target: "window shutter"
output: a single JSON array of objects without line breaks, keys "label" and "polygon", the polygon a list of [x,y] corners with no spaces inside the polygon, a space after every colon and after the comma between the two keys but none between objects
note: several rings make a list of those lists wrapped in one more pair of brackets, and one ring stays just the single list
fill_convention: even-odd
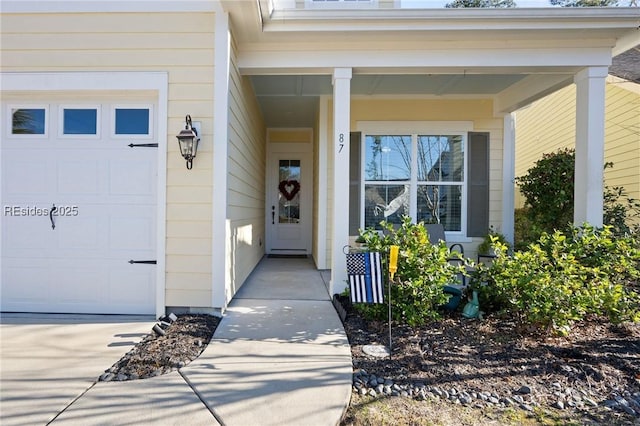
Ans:
[{"label": "window shutter", "polygon": [[467,187],[468,191],[467,220],[467,236],[472,237],[481,237],[487,235],[489,228],[489,133],[484,133],[470,132],[468,137],[469,139],[469,165],[468,169],[469,173]]},{"label": "window shutter", "polygon": [[361,132],[350,132],[350,159],[349,182],[349,235],[358,235],[358,231],[360,226],[360,202],[361,198],[360,191],[361,186],[360,182],[361,176],[360,170],[361,158]]}]

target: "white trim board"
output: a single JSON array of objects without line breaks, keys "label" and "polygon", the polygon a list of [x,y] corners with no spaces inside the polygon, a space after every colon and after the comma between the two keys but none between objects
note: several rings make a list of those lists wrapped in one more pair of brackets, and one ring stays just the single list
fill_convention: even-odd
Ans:
[{"label": "white trim board", "polygon": [[125,12],[213,12],[215,8],[213,1],[192,0],[172,1],[138,0],[133,1],[85,0],[68,0],[64,1],[52,0],[2,0],[2,13],[80,13]]}]

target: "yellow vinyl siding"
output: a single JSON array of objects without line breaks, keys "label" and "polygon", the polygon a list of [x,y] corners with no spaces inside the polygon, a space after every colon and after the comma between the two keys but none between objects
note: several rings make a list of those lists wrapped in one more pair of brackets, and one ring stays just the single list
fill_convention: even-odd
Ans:
[{"label": "yellow vinyl siding", "polygon": [[[640,199],[640,90],[637,84],[615,82],[611,80],[606,86],[605,123],[605,161],[614,163],[614,167],[605,170],[605,183],[609,186],[622,186],[632,198]],[[576,90],[574,84],[552,94],[517,112],[516,117],[516,176],[523,176],[544,153],[551,153],[563,148],[575,148],[575,102]],[[516,207],[522,206],[525,200],[517,194]]]},{"label": "yellow vinyl siding", "polygon": [[607,87],[605,125],[606,123],[605,138],[605,161],[614,162],[614,167],[609,169],[605,172],[606,184],[613,187],[622,186],[632,198],[640,199],[640,85],[636,84],[635,91],[627,90],[614,83],[609,83]]},{"label": "yellow vinyl siding", "polygon": [[283,129],[273,128],[268,130],[268,139],[270,143],[313,143],[312,138],[312,130],[308,128],[289,128]]},{"label": "yellow vinyl siding", "polygon": [[[167,121],[167,134],[158,136],[160,147],[167,150],[166,306],[211,307],[211,280],[212,154],[214,49],[213,42],[215,18],[213,13],[85,13],[81,14],[65,13],[1,14],[2,31],[1,72],[108,71],[158,71],[168,73],[168,117],[157,117]],[[175,136],[184,126],[184,116],[190,114],[194,122],[200,122],[202,127],[200,148],[192,170],[188,171],[180,154]]]},{"label": "yellow vinyl siding", "polygon": [[[265,200],[265,143],[266,131],[258,104],[248,77],[240,75],[237,65],[237,46],[232,34],[231,47],[229,114],[228,172],[227,212],[230,228],[230,258],[227,263],[231,269],[229,273],[231,280],[231,296],[237,291],[264,254],[265,226],[264,212]],[[225,246],[220,241],[220,249]],[[216,206],[216,208],[225,208],[225,206]]]}]

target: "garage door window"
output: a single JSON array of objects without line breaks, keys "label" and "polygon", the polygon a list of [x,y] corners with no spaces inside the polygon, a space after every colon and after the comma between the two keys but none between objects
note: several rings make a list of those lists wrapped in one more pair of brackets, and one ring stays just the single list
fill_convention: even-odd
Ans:
[{"label": "garage door window", "polygon": [[43,107],[28,107],[24,108],[11,108],[11,123],[12,135],[46,135],[47,125],[47,108]]},{"label": "garage door window", "polygon": [[115,135],[138,136],[150,136],[150,131],[151,125],[150,120],[151,116],[150,112],[150,108],[115,108],[114,116],[115,118]]},{"label": "garage door window", "polygon": [[98,135],[99,122],[98,121],[98,108],[62,108],[62,125],[63,135]]}]

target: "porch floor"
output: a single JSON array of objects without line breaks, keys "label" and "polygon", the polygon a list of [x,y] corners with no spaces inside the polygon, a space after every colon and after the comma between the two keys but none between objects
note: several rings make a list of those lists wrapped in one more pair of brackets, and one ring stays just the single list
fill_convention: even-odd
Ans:
[{"label": "porch floor", "polygon": [[312,259],[308,258],[273,258],[265,257],[260,262],[234,297],[234,299],[267,299],[290,300],[330,300],[329,290],[330,270],[324,270],[320,271],[316,269]]}]

